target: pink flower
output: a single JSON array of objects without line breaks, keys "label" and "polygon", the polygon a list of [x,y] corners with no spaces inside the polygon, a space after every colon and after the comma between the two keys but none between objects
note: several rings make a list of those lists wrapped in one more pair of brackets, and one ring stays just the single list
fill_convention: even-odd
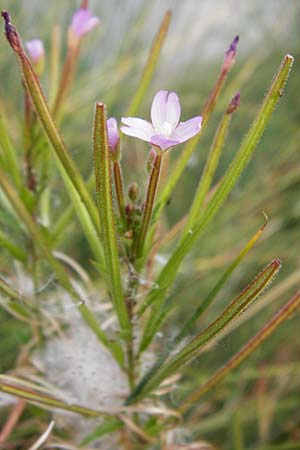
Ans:
[{"label": "pink flower", "polygon": [[30,41],[29,41],[25,44],[32,62],[35,64],[39,63],[44,57],[45,53],[44,46],[42,41],[38,39],[34,39]]},{"label": "pink flower", "polygon": [[164,90],[160,90],[155,95],[152,103],[151,112],[151,117],[152,123],[139,118],[122,118],[122,122],[125,126],[121,127],[122,132],[127,135],[136,137],[149,143],[154,146],[158,147],[163,151],[182,143],[195,136],[201,130],[202,116],[197,116],[185,122],[179,122],[181,113],[181,109],[179,99],[175,92],[170,93]]},{"label": "pink flower", "polygon": [[120,139],[118,131],[117,120],[112,117],[107,120],[107,124],[108,142],[109,150],[114,154],[118,152],[119,145]]},{"label": "pink flower", "polygon": [[100,19],[96,16],[92,16],[92,12],[87,8],[81,8],[75,12],[72,19],[70,30],[74,37],[78,39],[82,38],[84,36],[100,23]]}]

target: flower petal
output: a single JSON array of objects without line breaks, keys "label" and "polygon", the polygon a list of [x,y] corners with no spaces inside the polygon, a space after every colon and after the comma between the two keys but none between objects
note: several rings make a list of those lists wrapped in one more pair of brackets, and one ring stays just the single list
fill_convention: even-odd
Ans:
[{"label": "flower petal", "polygon": [[81,8],[75,12],[73,16],[71,25],[71,29],[73,33],[77,38],[81,38],[94,28],[100,21],[99,17],[92,16],[91,10],[83,8]]},{"label": "flower petal", "polygon": [[115,118],[112,117],[107,120],[108,145],[111,151],[115,152],[120,140],[118,130],[117,122]]},{"label": "flower petal", "polygon": [[151,118],[154,128],[158,128],[165,122],[167,107],[167,103],[168,91],[164,90],[159,90],[154,97],[151,108]]},{"label": "flower petal", "polygon": [[34,63],[39,63],[40,59],[44,57],[45,52],[43,42],[39,39],[34,39],[32,40],[25,43],[25,44],[31,59]]},{"label": "flower petal", "polygon": [[137,137],[148,142],[149,142],[150,139],[154,132],[153,128],[151,124],[145,120],[138,118],[126,117],[128,118],[122,118],[121,121],[127,127],[121,127],[122,132],[127,135]]},{"label": "flower petal", "polygon": [[179,99],[176,93],[174,92],[170,92],[167,98],[166,112],[165,121],[170,124],[171,124],[174,129],[178,124],[180,119],[181,112],[181,108]]},{"label": "flower petal", "polygon": [[201,128],[202,118],[201,116],[197,116],[185,122],[180,123],[178,127],[173,131],[170,137],[172,139],[178,140],[180,143],[184,142],[189,139],[196,135],[200,130]]},{"label": "flower petal", "polygon": [[178,140],[170,139],[170,138],[163,136],[159,135],[155,135],[151,137],[150,142],[153,145],[158,147],[163,151],[164,151],[179,144],[181,142]]}]

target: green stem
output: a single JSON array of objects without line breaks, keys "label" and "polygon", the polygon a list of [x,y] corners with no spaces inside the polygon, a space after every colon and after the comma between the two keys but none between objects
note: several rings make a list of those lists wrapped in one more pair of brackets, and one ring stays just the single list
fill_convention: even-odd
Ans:
[{"label": "green stem", "polygon": [[155,158],[149,180],[146,198],[140,231],[134,244],[133,253],[138,259],[142,255],[148,231],[151,221],[152,214],[156,196],[158,185],[162,162],[163,156],[163,152],[160,150],[158,150]]},{"label": "green stem", "polygon": [[123,179],[121,167],[119,161],[114,161],[113,164],[113,168],[115,187],[120,218],[123,220],[124,224],[126,219],[125,216],[125,205],[124,196]]},{"label": "green stem", "polygon": [[67,55],[63,69],[60,81],[59,86],[54,102],[52,113],[54,117],[58,116],[72,82],[79,54],[80,48],[80,41],[77,44],[69,47]]}]

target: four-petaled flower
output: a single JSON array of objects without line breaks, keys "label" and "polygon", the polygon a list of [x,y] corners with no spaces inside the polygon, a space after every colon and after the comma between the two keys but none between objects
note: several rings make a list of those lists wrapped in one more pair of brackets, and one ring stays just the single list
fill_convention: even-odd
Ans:
[{"label": "four-petaled flower", "polygon": [[121,127],[122,132],[127,135],[136,137],[149,143],[154,146],[158,147],[163,151],[173,147],[193,137],[201,130],[202,116],[197,116],[185,122],[179,122],[181,113],[181,109],[179,99],[175,92],[170,93],[164,90],[160,90],[155,95],[152,103],[151,112],[151,117],[152,123],[142,119],[129,117],[127,118],[122,118],[122,122],[125,126]]},{"label": "four-petaled flower", "polygon": [[92,15],[92,12],[87,8],[81,8],[75,12],[73,16],[70,29],[72,34],[75,38],[80,39],[84,36],[100,23],[100,19],[97,17]]},{"label": "four-petaled flower", "polygon": [[112,117],[107,120],[108,145],[110,152],[114,155],[118,153],[119,147],[120,137],[119,137],[117,121],[115,118]]},{"label": "four-petaled flower", "polygon": [[35,64],[40,62],[40,60],[44,58],[45,52],[43,42],[39,39],[33,39],[33,40],[26,42],[26,47],[28,51],[30,57],[33,63],[35,63]]}]

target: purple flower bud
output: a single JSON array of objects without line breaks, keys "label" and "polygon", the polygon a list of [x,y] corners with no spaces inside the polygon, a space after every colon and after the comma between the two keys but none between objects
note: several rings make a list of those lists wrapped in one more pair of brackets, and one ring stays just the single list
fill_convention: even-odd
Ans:
[{"label": "purple flower bud", "polygon": [[118,156],[120,139],[118,130],[117,121],[115,118],[112,117],[107,120],[108,145],[111,153],[111,154],[115,156]]},{"label": "purple flower bud", "polygon": [[40,63],[40,61],[44,58],[45,54],[44,46],[42,41],[38,39],[34,39],[25,43],[27,49],[30,57],[33,63],[36,64]]},{"label": "purple flower bud", "polygon": [[5,34],[7,39],[13,50],[19,54],[21,54],[23,51],[20,39],[18,34],[11,22],[11,18],[8,12],[4,10],[1,13],[5,23]]},{"label": "purple flower bud", "polygon": [[241,93],[237,92],[232,99],[227,109],[227,114],[230,114],[234,112],[240,105],[240,94]]},{"label": "purple flower bud", "polygon": [[92,16],[92,12],[87,8],[81,8],[75,12],[73,16],[70,29],[72,34],[74,38],[80,39],[90,32],[93,28],[99,24],[100,20],[97,16]]},{"label": "purple flower bud", "polygon": [[237,34],[233,40],[230,45],[228,49],[225,54],[225,57],[223,65],[223,70],[227,71],[230,70],[230,69],[234,63],[236,54],[237,52],[237,45],[239,41],[239,37]]}]

